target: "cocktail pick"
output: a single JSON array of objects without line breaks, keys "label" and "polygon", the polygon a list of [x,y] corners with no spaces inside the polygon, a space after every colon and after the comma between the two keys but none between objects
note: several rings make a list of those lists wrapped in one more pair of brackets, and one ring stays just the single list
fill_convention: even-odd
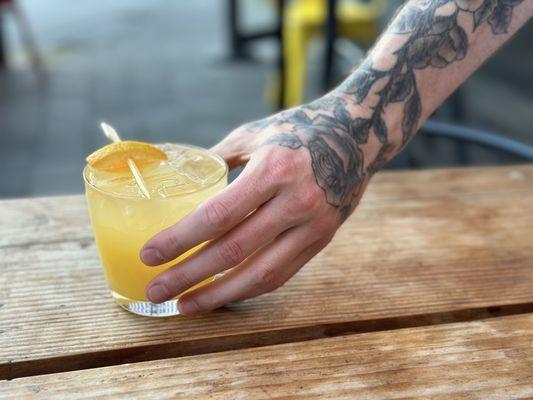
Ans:
[{"label": "cocktail pick", "polygon": [[[127,162],[129,167],[136,182],[143,195],[148,199],[151,199],[150,194],[140,172],[135,163],[132,159],[128,158]],[[120,142],[121,139],[116,130],[108,124],[102,121],[100,125],[105,135],[110,141],[115,142]]]}]

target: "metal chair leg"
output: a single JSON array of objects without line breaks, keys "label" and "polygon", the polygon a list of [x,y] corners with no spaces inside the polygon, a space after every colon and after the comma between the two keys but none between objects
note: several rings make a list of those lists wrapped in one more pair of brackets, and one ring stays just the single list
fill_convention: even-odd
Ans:
[{"label": "metal chair leg", "polygon": [[39,81],[44,81],[46,78],[46,72],[42,58],[39,52],[38,47],[29,22],[19,4],[17,1],[13,1],[9,6],[17,22],[21,38],[23,42],[31,62],[33,70]]},{"label": "metal chair leg", "polygon": [[4,34],[3,23],[3,11],[1,5],[0,8],[0,69],[2,69],[6,68],[7,59],[6,54],[6,49],[4,40],[5,40]]},{"label": "metal chair leg", "polygon": [[286,1],[284,0],[278,0],[278,7],[277,28],[278,34],[277,36],[279,53],[278,51],[278,68],[279,76],[278,109],[282,111],[285,107],[285,96],[286,74],[285,68],[284,47],[283,42],[284,44],[284,28],[283,30],[284,22],[284,16]]},{"label": "metal chair leg", "polygon": [[231,53],[231,58],[235,60],[244,59],[249,58],[245,48],[245,41],[241,32],[239,28],[239,7],[238,0],[228,0],[228,5],[229,29],[229,34]]},{"label": "metal chair leg", "polygon": [[325,38],[325,57],[324,64],[323,87],[323,91],[328,91],[332,81],[332,77],[334,62],[334,47],[337,30],[337,0],[328,0],[327,5],[327,16]]}]

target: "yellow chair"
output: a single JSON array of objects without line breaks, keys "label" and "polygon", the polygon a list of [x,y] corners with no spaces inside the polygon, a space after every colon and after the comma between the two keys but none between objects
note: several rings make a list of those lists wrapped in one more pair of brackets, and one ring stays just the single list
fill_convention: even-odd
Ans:
[{"label": "yellow chair", "polygon": [[[292,107],[300,104],[304,101],[305,91],[304,85],[306,78],[306,59],[308,45],[312,39],[323,32],[327,17],[327,0],[291,0],[286,7],[283,24],[283,49],[285,82],[283,103],[285,107]],[[347,1],[339,0],[337,11],[337,35],[341,37],[347,37],[361,44],[368,45],[372,44],[379,34],[378,20],[385,13],[387,6],[387,0],[371,0],[364,2],[353,0]]]}]

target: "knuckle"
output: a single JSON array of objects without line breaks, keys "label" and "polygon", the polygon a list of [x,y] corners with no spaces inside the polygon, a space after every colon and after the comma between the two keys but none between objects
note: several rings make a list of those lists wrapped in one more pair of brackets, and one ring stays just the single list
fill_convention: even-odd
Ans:
[{"label": "knuckle", "polygon": [[169,233],[164,237],[163,242],[163,251],[174,254],[178,255],[183,253],[186,249],[184,249],[177,236],[171,232],[167,232]]},{"label": "knuckle", "polygon": [[319,245],[323,248],[332,240],[336,232],[338,225],[337,219],[333,216],[325,216],[315,221],[311,224],[310,240],[316,240]]},{"label": "knuckle", "polygon": [[324,202],[324,194],[322,190],[316,186],[312,186],[311,188],[302,192],[298,198],[298,205],[302,208],[308,210],[314,210],[320,205]]},{"label": "knuckle", "polygon": [[320,238],[318,242],[318,243],[320,250],[327,246],[332,240],[334,236],[334,232],[328,232]]},{"label": "knuckle", "polygon": [[338,217],[335,213],[331,213],[325,215],[316,222],[316,226],[319,231],[324,232],[328,234],[333,234],[336,230],[338,226]]},{"label": "knuckle", "polygon": [[270,152],[267,157],[267,161],[266,165],[268,169],[267,173],[271,180],[275,182],[280,182],[286,181],[289,177],[293,176],[297,169],[295,157],[291,154],[284,151],[279,151],[279,149],[275,149]]},{"label": "knuckle", "polygon": [[190,310],[192,311],[192,315],[193,314],[200,312],[202,309],[206,308],[207,305],[202,304],[199,300],[194,298],[195,297],[190,297],[188,300]]},{"label": "knuckle", "polygon": [[324,201],[324,196],[321,189],[313,187],[299,192],[297,196],[293,198],[287,203],[288,214],[297,220],[307,220],[314,217]]},{"label": "knuckle", "polygon": [[222,262],[226,265],[233,266],[238,264],[244,260],[245,256],[241,245],[237,242],[233,240],[225,240],[219,244],[217,248],[219,257]]},{"label": "knuckle", "polygon": [[230,224],[231,220],[231,215],[229,210],[224,204],[219,201],[215,201],[213,202],[209,202],[205,205],[203,210],[204,214],[204,218],[208,225],[212,227],[218,231],[222,231]]},{"label": "knuckle", "polygon": [[171,286],[177,291],[176,295],[177,294],[195,285],[196,282],[193,276],[184,268],[174,267],[169,270],[169,278]]},{"label": "knuckle", "polygon": [[[203,304],[201,300],[196,296],[189,296],[185,295],[187,296],[183,298],[180,298],[179,303],[186,301],[187,305],[187,314],[183,314],[185,315],[189,315],[191,316],[203,311],[203,310],[207,309],[209,305],[207,304]],[[182,312],[181,308],[179,312]]]},{"label": "knuckle", "polygon": [[274,270],[270,268],[262,268],[259,272],[257,278],[257,285],[262,291],[266,292],[270,292],[275,290],[281,287],[285,282],[281,274],[278,273]]}]

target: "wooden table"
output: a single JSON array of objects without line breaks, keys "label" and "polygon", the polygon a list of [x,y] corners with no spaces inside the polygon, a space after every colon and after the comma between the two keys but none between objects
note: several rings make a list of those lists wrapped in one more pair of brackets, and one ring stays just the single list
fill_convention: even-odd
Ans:
[{"label": "wooden table", "polygon": [[129,314],[113,304],[101,272],[82,196],[0,201],[0,399],[161,398],[213,399],[322,398],[368,399],[407,398],[466,399],[504,399],[533,397],[533,165],[377,174],[357,212],[342,226],[333,242],[279,291],[196,318],[149,319]]}]

